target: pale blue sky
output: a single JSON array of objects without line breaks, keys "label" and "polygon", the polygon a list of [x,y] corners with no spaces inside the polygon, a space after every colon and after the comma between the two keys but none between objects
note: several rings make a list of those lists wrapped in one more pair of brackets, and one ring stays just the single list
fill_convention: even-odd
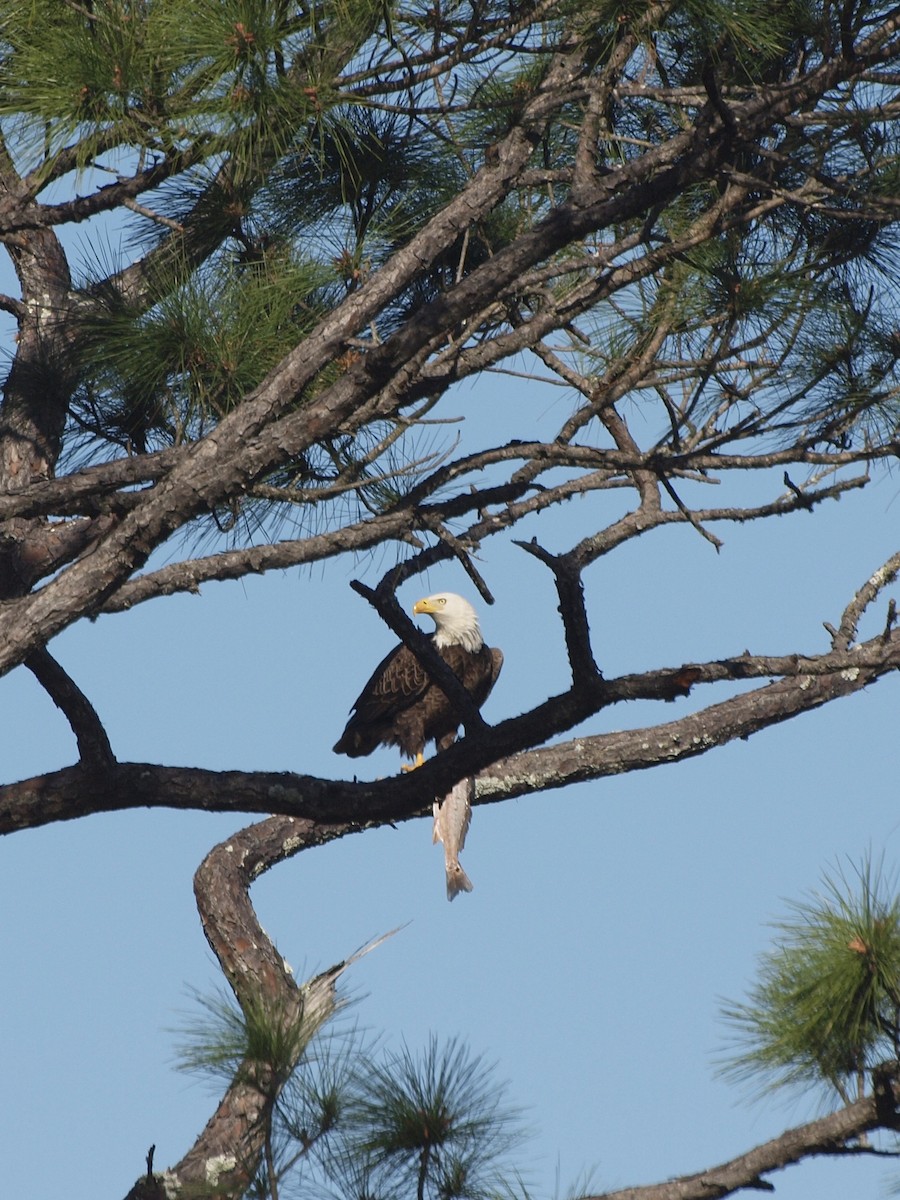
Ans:
[{"label": "pale blue sky", "polygon": [[[253,889],[261,920],[299,974],[326,967],[390,928],[406,926],[348,974],[358,1022],[392,1044],[424,1045],[430,1033],[459,1037],[496,1064],[535,1132],[519,1158],[524,1177],[545,1197],[590,1175],[597,1189],[658,1180],[707,1167],[822,1111],[817,1097],[751,1105],[714,1073],[726,1032],[717,1015],[721,998],[740,998],[784,902],[815,887],[825,869],[873,850],[893,869],[900,844],[896,718],[900,681],[891,678],[865,693],[690,762],[476,810],[463,862],[476,891],[446,903],[441,855],[424,820],[348,838],[285,863]],[[157,1168],[177,1161],[212,1112],[212,1093],[172,1070],[174,1027],[189,1004],[186,986],[211,990],[219,982],[193,906],[191,876],[208,849],[246,822],[231,816],[135,811],[27,832],[0,844],[2,1014],[0,1150],[6,1194],[21,1200],[94,1200],[124,1196],[155,1142]],[[394,639],[347,583],[354,576],[373,583],[394,557],[387,556],[205,587],[200,597],[176,597],[70,629],[51,646],[104,718],[117,757],[214,768],[283,769],[333,776],[390,774],[399,762],[393,751],[353,764],[330,753],[360,684]],[[884,475],[864,494],[758,527],[716,527],[726,546],[719,555],[689,528],[658,531],[592,567],[585,579],[596,655],[608,675],[734,653],[825,649],[824,620],[836,623],[853,590],[897,547],[898,479]],[[479,565],[498,598],[491,610],[477,600],[488,641],[506,652],[505,670],[484,712],[490,721],[515,714],[565,683],[565,665],[554,592],[544,567],[506,542],[486,543]],[[24,669],[0,682],[4,779],[18,778],[71,763],[75,745],[64,721]],[[496,378],[457,394],[455,412],[489,414],[497,435],[521,436],[523,421],[555,420],[571,401],[560,393]],[[827,1162],[795,1168],[777,1179],[779,1200],[839,1200],[880,1195],[900,1171],[878,1162]],[[556,551],[612,516],[614,499],[595,495],[525,529]],[[641,705],[602,714],[586,727],[595,731],[668,719],[722,694],[709,691],[673,705]],[[455,566],[403,587],[403,604],[439,587],[473,593]],[[881,626],[884,603],[862,632]]]}]

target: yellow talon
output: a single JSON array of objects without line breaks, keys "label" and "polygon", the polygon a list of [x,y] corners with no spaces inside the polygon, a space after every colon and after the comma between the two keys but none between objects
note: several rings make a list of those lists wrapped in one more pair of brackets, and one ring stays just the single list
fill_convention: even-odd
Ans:
[{"label": "yellow talon", "polygon": [[419,752],[417,754],[414,762],[410,764],[403,764],[400,770],[404,773],[408,773],[422,766],[425,761],[423,753]]}]

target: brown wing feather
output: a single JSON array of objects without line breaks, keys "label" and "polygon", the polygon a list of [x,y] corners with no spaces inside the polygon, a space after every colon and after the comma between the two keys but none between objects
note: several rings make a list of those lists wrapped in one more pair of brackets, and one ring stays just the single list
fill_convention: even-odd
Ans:
[{"label": "brown wing feather", "polygon": [[[399,746],[406,755],[413,757],[423,749],[426,742],[433,740],[440,746],[452,742],[459,724],[457,716],[441,690],[433,685],[415,655],[402,645],[395,648],[376,668],[354,704],[351,717],[334,751],[354,757],[370,754],[379,744]],[[457,645],[440,649],[441,655],[473,697],[479,707],[483,704],[497,679],[503,660],[502,652],[484,646],[475,654]]]},{"label": "brown wing feather", "polygon": [[400,645],[388,654],[377,667],[352,706],[352,714],[341,737],[334,747],[334,752],[356,757],[369,754],[380,744],[396,744],[392,726],[397,718],[419,699],[428,688],[428,678],[415,656],[406,646]]},{"label": "brown wing feather", "polygon": [[362,690],[352,708],[356,718],[366,722],[375,721],[391,715],[413,703],[426,690],[429,680],[419,661],[405,645],[399,645],[381,662]]},{"label": "brown wing feather", "polygon": [[[485,646],[473,653],[456,644],[441,649],[442,656],[472,696],[479,709],[483,705],[495,682],[502,665],[502,653]],[[431,685],[420,702],[425,711],[424,722],[425,741],[434,740],[440,750],[453,743],[460,721],[455,711],[439,688]]]}]

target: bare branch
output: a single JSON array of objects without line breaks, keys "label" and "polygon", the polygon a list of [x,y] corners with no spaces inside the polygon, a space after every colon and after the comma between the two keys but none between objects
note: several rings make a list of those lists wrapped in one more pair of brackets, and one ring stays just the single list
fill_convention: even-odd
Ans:
[{"label": "bare branch", "polygon": [[[748,655],[609,679],[590,696],[568,692],[466,738],[407,775],[369,783],[348,783],[286,773],[256,772],[218,772],[118,762],[100,776],[75,767],[0,787],[0,834],[45,825],[98,812],[150,807],[282,814],[341,828],[334,836],[429,814],[434,796],[447,794],[459,779],[476,774],[476,804],[501,802],[510,798],[695,757],[846,696],[852,695],[900,669],[900,631],[894,630],[886,643],[881,634],[849,652],[834,651],[815,657]],[[697,684],[780,676],[775,682],[740,694],[669,723],[627,731],[589,736],[529,751],[609,705],[640,699],[671,701],[686,694]]]},{"label": "bare branch", "polygon": [[107,770],[115,761],[107,734],[94,708],[72,679],[46,649],[42,648],[31,653],[24,663],[67,719],[76,737],[81,763],[87,769],[100,772]]},{"label": "bare branch", "polygon": [[334,1013],[338,1005],[335,987],[339,978],[350,965],[385,939],[380,939],[300,986],[258,920],[249,897],[250,885],[270,868],[305,849],[322,844],[346,831],[345,826],[327,827],[285,816],[273,816],[228,838],[209,853],[195,875],[195,894],[206,937],[245,1012],[264,1003],[269,1014],[286,1030],[295,1029],[293,1060],[275,1064],[249,1059],[240,1064],[209,1122],[183,1159],[171,1170],[184,1188],[208,1187],[211,1163],[224,1164],[216,1180],[220,1191],[227,1187],[242,1195],[252,1179],[264,1147],[268,1117],[309,1039]]},{"label": "bare branch", "polygon": [[[728,1196],[743,1188],[766,1188],[762,1176],[822,1152],[832,1153],[853,1152],[852,1141],[867,1132],[885,1125],[885,1105],[872,1096],[862,1099],[818,1120],[796,1127],[740,1156],[704,1172],[649,1186],[627,1188],[599,1195],[585,1196],[582,1200],[701,1200]],[[881,1068],[882,1086],[891,1094],[891,1105],[895,1108],[900,1097],[896,1062]],[[896,1117],[891,1113],[888,1128],[896,1128]]]},{"label": "bare branch", "polygon": [[196,593],[204,582],[226,580],[321,560],[346,551],[364,551],[391,540],[409,540],[415,527],[414,516],[405,509],[370,518],[324,534],[231,551],[169,565],[124,583],[104,603],[102,612],[121,612],[150,599],[185,592]]},{"label": "bare branch", "polygon": [[555,557],[533,539],[529,542],[515,541],[516,545],[542,562],[553,572],[560,603],[559,610],[563,620],[567,650],[574,690],[592,693],[602,682],[602,675],[595,662],[591,646],[589,625],[585,608],[583,586],[579,569],[568,557]]},{"label": "bare branch", "polygon": [[839,629],[835,639],[835,648],[848,649],[855,640],[859,621],[866,608],[872,604],[884,588],[896,580],[900,567],[900,551],[889,558],[866,582],[857,592],[843,613]]}]

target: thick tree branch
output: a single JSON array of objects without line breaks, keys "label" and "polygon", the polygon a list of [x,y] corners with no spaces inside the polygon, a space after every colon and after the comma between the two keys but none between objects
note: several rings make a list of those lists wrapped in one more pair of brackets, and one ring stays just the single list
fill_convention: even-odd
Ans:
[{"label": "thick tree branch", "polygon": [[68,515],[79,512],[83,506],[93,514],[102,498],[122,488],[128,488],[138,483],[151,483],[162,477],[165,473],[184,453],[184,449],[172,448],[167,450],[124,458],[119,458],[107,463],[98,464],[59,478],[38,481],[18,490],[11,490],[0,496],[0,520],[4,521],[14,517],[34,517],[48,515]]},{"label": "thick tree branch", "polygon": [[[518,796],[691,758],[860,691],[900,669],[900,631],[894,630],[886,643],[881,634],[850,653],[832,653],[812,658],[744,656],[603,681],[588,699],[571,692],[552,698],[526,713],[493,725],[485,737],[467,737],[409,774],[369,783],[335,781],[287,773],[214,771],[117,762],[100,777],[73,767],[0,787],[0,835],[99,812],[151,807],[282,814],[340,828],[339,836],[390,822],[401,822],[428,813],[435,795],[445,795],[460,778],[476,775],[476,803],[494,803]],[[614,702],[639,699],[675,700],[697,684],[769,677],[787,671],[787,676],[664,724],[579,738],[541,749],[527,750]]]},{"label": "thick tree branch", "polygon": [[156,1184],[167,1197],[205,1192],[214,1181],[217,1196],[238,1197],[244,1195],[258,1168],[272,1112],[283,1087],[315,1032],[333,1015],[338,1005],[336,983],[345,970],[383,938],[304,983],[298,983],[257,918],[248,894],[252,883],[273,866],[301,850],[320,845],[345,832],[342,826],[328,827],[290,817],[272,816],[233,835],[210,852],[195,875],[195,894],[206,938],[244,1011],[257,1012],[263,1005],[270,1021],[282,1025],[283,1043],[293,1048],[287,1059],[276,1063],[246,1057],[240,1064],[210,1120],[186,1155],[162,1175],[138,1182],[129,1195],[135,1200]]},{"label": "thick tree branch", "polygon": [[[272,817],[245,829],[213,849],[195,874],[195,892],[204,932],[243,1010],[251,1011],[263,1004],[272,1021],[297,1031],[296,1052],[298,1059],[310,1037],[334,1012],[337,1004],[335,984],[350,962],[342,962],[300,986],[257,919],[249,895],[250,884],[264,872],[298,850],[325,842],[340,832],[287,817]],[[214,1163],[217,1195],[242,1196],[255,1175],[265,1140],[268,1120],[282,1088],[297,1061],[274,1064],[248,1059],[241,1063],[209,1122],[184,1158],[167,1173],[178,1181],[179,1193],[209,1186]]]}]

